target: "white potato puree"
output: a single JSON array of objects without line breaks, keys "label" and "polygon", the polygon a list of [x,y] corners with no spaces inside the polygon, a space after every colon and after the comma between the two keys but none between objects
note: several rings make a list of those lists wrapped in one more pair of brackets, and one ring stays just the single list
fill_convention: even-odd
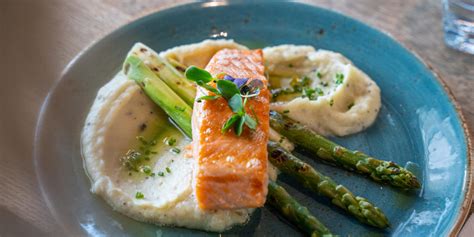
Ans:
[{"label": "white potato puree", "polygon": [[[282,102],[272,103],[271,109],[285,114],[289,117],[300,122],[315,131],[323,135],[333,135],[342,136],[355,133],[363,130],[372,124],[375,120],[381,105],[380,88],[367,75],[356,67],[346,58],[341,54],[325,50],[316,50],[310,46],[281,45],[281,46],[264,48],[264,57],[266,61],[267,71],[271,77],[276,76],[282,80],[281,86],[285,87],[284,82],[289,80],[295,73],[300,76],[306,76],[311,79],[311,88],[320,88],[324,94],[315,100],[300,97]],[[341,84],[335,83],[336,73],[342,73],[344,78]]]},{"label": "white potato puree", "polygon": [[[159,224],[180,226],[215,231],[222,231],[236,224],[241,224],[247,221],[251,210],[222,211],[206,212],[200,210],[193,195],[193,189],[192,184],[194,159],[184,157],[184,146],[190,142],[179,138],[176,146],[183,151],[179,154],[175,154],[164,149],[152,159],[150,165],[154,171],[161,171],[166,174],[162,177],[158,176],[146,178],[145,174],[134,172],[130,176],[128,171],[122,167],[119,158],[123,156],[135,141],[135,137],[140,133],[140,128],[144,123],[151,127],[154,121],[168,122],[162,118],[164,114],[141,91],[134,81],[129,80],[120,72],[113,80],[100,89],[96,100],[87,119],[82,138],[82,143],[86,169],[92,181],[91,191],[101,196],[116,210],[137,220]],[[135,195],[137,191],[144,193],[144,199],[136,199]],[[177,138],[177,132],[167,132]],[[171,173],[166,172],[166,166],[170,169]]]},{"label": "white potato puree", "polygon": [[[170,125],[164,112],[146,97],[134,81],[128,80],[122,73],[118,73],[111,81],[101,88],[87,117],[82,136],[82,147],[85,168],[91,180],[92,186],[91,191],[101,196],[116,210],[137,220],[163,225],[169,225],[213,231],[223,231],[230,228],[234,225],[246,223],[254,209],[205,211],[199,209],[193,193],[193,169],[195,165],[194,159],[186,157],[186,146],[191,142]],[[289,60],[301,75],[309,73],[315,68],[322,69],[328,78],[337,71],[343,72],[346,78],[342,86],[330,88],[327,96],[320,97],[315,101],[297,98],[285,103],[273,104],[272,108],[279,111],[290,110],[288,115],[324,134],[344,135],[362,130],[373,122],[380,106],[379,88],[366,75],[355,67],[341,55],[327,51],[315,51],[312,47],[290,46],[266,48],[264,52],[268,69],[271,74],[284,74]],[[200,43],[176,47],[161,53],[162,57],[171,58],[187,66],[192,65],[204,67],[216,51],[225,48],[247,48],[230,40],[207,40]],[[159,152],[151,157],[148,164],[154,172],[163,172],[163,176],[148,177],[142,173],[128,171],[121,163],[120,158],[131,148],[138,147],[137,136],[149,137],[158,131],[161,137],[156,148]],[[178,154],[171,152],[169,147],[161,142],[162,138],[171,136],[177,139],[176,147],[183,151]],[[276,179],[277,171],[269,164],[269,178]],[[279,135],[273,131],[271,136],[273,140],[281,140]],[[345,108],[351,100],[356,103],[349,111]],[[289,149],[293,149],[291,143],[286,140],[283,145]],[[139,199],[135,197],[137,192],[142,192],[145,198]],[[332,108],[327,104],[330,98],[335,99]]]}]

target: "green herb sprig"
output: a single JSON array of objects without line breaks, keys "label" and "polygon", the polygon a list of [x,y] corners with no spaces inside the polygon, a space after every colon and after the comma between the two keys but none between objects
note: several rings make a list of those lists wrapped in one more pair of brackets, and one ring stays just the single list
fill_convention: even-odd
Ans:
[{"label": "green herb sprig", "polygon": [[[200,97],[196,100],[199,102],[203,100],[214,100],[222,96],[227,102],[233,113],[222,126],[221,132],[224,133],[233,127],[236,135],[241,136],[245,124],[249,129],[255,130],[258,122],[248,114],[246,113],[245,108],[248,98],[247,94],[242,96],[239,88],[232,81],[215,78],[206,70],[193,66],[186,68],[185,75],[187,79],[196,82],[197,85],[215,94],[216,95],[208,95]],[[208,84],[213,81],[216,83],[216,88]]]}]

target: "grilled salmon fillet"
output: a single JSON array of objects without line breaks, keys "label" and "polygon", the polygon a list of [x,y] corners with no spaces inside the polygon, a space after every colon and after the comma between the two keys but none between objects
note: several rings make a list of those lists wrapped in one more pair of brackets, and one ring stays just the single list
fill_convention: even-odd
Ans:
[{"label": "grilled salmon fillet", "polygon": [[[233,113],[229,107],[227,101],[222,97],[215,100],[204,100],[200,102],[195,102],[192,119],[193,139],[193,155],[197,162],[195,190],[199,208],[208,210],[223,209],[254,208],[264,206],[267,192],[267,145],[269,130],[269,111],[270,93],[267,87],[267,81],[264,75],[264,66],[262,50],[246,50],[224,49],[216,53],[205,68],[214,76],[224,73],[235,78],[246,78],[250,80],[261,80],[264,85],[259,95],[248,99],[245,109],[249,115],[255,118],[258,122],[256,129],[252,130],[245,125],[241,136],[237,136],[232,129],[225,133],[221,133],[222,126]],[[196,98],[210,94],[207,90],[199,89]]]}]

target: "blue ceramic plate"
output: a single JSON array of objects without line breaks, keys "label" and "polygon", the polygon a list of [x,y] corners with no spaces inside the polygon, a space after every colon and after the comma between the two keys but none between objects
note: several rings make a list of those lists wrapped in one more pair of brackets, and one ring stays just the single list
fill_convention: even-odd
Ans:
[{"label": "blue ceramic plate", "polygon": [[[362,133],[334,140],[350,148],[361,150],[381,159],[392,160],[413,170],[422,180],[423,188],[417,192],[406,193],[372,182],[361,176],[306,159],[324,173],[353,190],[356,194],[364,196],[383,209],[391,222],[391,229],[380,230],[363,225],[332,206],[326,200],[308,192],[286,177],[281,176],[281,182],[303,204],[334,232],[343,236],[347,235],[440,236],[457,233],[466,217],[471,198],[471,166],[469,156],[469,140],[460,115],[452,99],[434,73],[414,55],[388,36],[360,22],[334,12],[297,3],[279,2],[236,2],[232,3],[199,3],[181,6],[152,14],[122,27],[93,45],[78,56],[66,69],[61,79],[50,92],[42,109],[37,129],[35,148],[36,169],[41,187],[50,209],[69,236],[76,236],[82,234],[113,236],[177,236],[194,234],[204,236],[217,234],[179,228],[161,227],[135,221],[114,211],[101,199],[89,192],[90,184],[83,170],[79,138],[85,117],[99,88],[112,78],[119,69],[126,53],[135,42],[140,41],[159,51],[175,46],[196,42],[206,39],[225,36],[252,47],[282,44],[306,44],[339,52],[345,55],[377,82],[381,89],[383,106],[375,124]],[[286,236],[303,235],[298,230],[281,219],[270,209],[263,208],[256,211],[248,225],[230,230],[223,235]]]}]

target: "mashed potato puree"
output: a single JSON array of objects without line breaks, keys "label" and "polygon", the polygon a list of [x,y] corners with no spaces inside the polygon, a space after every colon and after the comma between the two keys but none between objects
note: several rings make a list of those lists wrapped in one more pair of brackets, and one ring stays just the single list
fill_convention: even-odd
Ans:
[{"label": "mashed potato puree", "polygon": [[[246,223],[254,209],[203,211],[199,209],[193,193],[193,170],[195,163],[186,148],[191,142],[170,124],[165,113],[154,104],[141,90],[134,81],[129,80],[120,72],[109,82],[100,89],[86,120],[81,139],[85,168],[92,184],[91,191],[102,197],[116,210],[137,220],[162,225],[168,225],[214,231],[223,231],[237,225]],[[342,55],[327,51],[317,50],[308,46],[293,46],[288,45],[264,49],[268,73],[272,75],[277,75],[284,80],[287,76],[289,62],[297,74],[303,75],[310,74],[316,67],[324,70],[328,79],[336,71],[344,73],[345,79],[342,85],[331,85],[326,95],[310,101],[306,98],[296,98],[289,101],[273,103],[272,108],[281,112],[289,111],[287,115],[324,134],[344,135],[362,130],[373,122],[380,106],[379,89],[370,78],[354,66]],[[207,40],[200,43],[176,47],[160,53],[162,57],[171,58],[187,66],[192,65],[204,67],[215,52],[223,48],[247,48],[230,40]],[[130,149],[140,145],[135,137],[140,136],[148,138],[155,136],[158,131],[157,143],[152,149],[158,153],[151,155],[148,163],[152,170],[161,174],[152,177],[140,172],[131,172],[122,166],[120,159]],[[172,137],[177,140],[173,147],[179,149],[179,153],[173,152],[171,147],[161,142],[168,137]],[[269,167],[269,177],[276,180],[276,170]],[[354,104],[350,110],[344,109],[353,100]],[[333,106],[328,105],[330,98],[334,100]],[[137,193],[143,194],[143,198],[136,198]],[[320,83],[313,78],[312,83]],[[274,138],[279,136],[273,133]]]}]

